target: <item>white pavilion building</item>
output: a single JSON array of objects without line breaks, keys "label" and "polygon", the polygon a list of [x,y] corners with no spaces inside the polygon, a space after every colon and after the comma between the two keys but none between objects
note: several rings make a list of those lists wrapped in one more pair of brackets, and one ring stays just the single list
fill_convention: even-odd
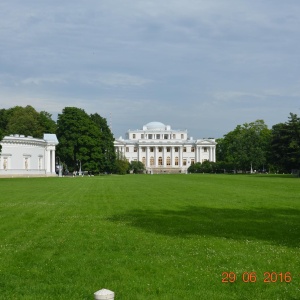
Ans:
[{"label": "white pavilion building", "polygon": [[16,135],[5,136],[0,143],[2,147],[0,154],[0,176],[52,176],[56,175],[55,170],[55,161],[56,159],[55,152],[58,141],[55,134],[44,134],[43,139],[39,139],[29,136],[25,137],[24,135],[14,134]]},{"label": "white pavilion building", "polygon": [[125,139],[121,137],[115,140],[114,144],[116,152],[122,154],[129,162],[136,161],[141,161],[145,166],[148,173],[186,173],[189,166],[197,162],[209,161],[216,162],[216,142],[214,138],[202,139],[194,139],[188,136],[187,130],[173,130],[170,125],[166,125],[159,122],[151,122],[143,126],[143,129],[139,130],[128,130]]}]

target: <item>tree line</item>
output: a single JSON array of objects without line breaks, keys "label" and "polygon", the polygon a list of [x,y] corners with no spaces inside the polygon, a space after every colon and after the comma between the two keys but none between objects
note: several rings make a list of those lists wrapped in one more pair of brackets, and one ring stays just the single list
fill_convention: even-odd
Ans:
[{"label": "tree line", "polygon": [[[145,169],[141,162],[129,164],[126,159],[115,152],[114,145],[114,138],[105,118],[96,113],[88,115],[83,109],[72,107],[65,107],[58,116],[57,123],[52,119],[52,115],[45,111],[38,112],[30,105],[25,107],[17,106],[7,109],[0,109],[0,141],[5,135],[20,134],[37,138],[42,138],[44,133],[55,133],[59,141],[56,154],[60,161],[70,172],[78,170],[81,164],[82,169],[95,173],[115,173],[124,174],[131,170],[137,173],[141,172]],[[189,167],[189,172],[244,172],[249,171],[290,173],[294,169],[300,169],[300,118],[295,114],[291,113],[286,122],[273,125],[270,130],[262,119],[240,125],[217,140],[216,156],[217,162],[198,162]]]},{"label": "tree line", "polygon": [[227,133],[221,138],[217,139],[216,163],[210,162],[196,163],[188,169],[191,172],[254,172],[290,173],[294,170],[300,170],[300,119],[296,114],[290,113],[290,115],[285,123],[274,124],[270,130],[263,120],[259,120],[241,125],[237,125],[235,129]]}]

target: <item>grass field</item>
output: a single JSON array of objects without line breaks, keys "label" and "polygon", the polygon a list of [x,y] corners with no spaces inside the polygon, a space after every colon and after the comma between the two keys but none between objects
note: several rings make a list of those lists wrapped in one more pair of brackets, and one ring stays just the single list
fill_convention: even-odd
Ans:
[{"label": "grass field", "polygon": [[30,178],[0,179],[0,299],[93,299],[93,293],[103,287],[114,291],[116,300],[175,299],[300,299],[300,179],[276,175],[140,175],[64,178]]}]

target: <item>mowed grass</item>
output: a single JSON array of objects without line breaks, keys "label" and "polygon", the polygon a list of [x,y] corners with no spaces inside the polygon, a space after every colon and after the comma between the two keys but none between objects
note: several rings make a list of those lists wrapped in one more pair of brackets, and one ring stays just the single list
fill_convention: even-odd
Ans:
[{"label": "mowed grass", "polygon": [[[115,292],[115,299],[271,299],[300,299],[300,180],[286,176],[210,175],[140,175],[62,178],[30,178],[0,179],[0,299],[93,299],[93,293],[102,288],[110,289]],[[256,282],[242,282],[244,272],[256,272]],[[235,272],[236,282],[221,283],[227,276],[222,272]],[[273,282],[264,283],[264,272],[273,272]],[[289,277],[283,278],[286,273],[292,278],[290,283]]]}]

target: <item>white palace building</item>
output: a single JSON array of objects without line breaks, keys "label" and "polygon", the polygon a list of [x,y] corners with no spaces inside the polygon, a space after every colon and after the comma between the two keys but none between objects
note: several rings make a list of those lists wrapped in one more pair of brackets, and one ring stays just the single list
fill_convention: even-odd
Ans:
[{"label": "white palace building", "polygon": [[216,162],[216,144],[215,139],[210,138],[206,139],[194,139],[188,136],[187,130],[175,130],[171,128],[171,126],[158,122],[151,122],[143,126],[143,129],[139,130],[128,130],[125,139],[121,137],[114,142],[115,150],[126,158],[129,162],[136,161],[141,161],[145,165],[147,172],[152,174],[167,173],[186,173],[189,166],[197,162],[209,161]]},{"label": "white palace building", "polygon": [[58,141],[55,134],[44,134],[43,140],[27,136],[16,134],[15,135],[5,136],[0,143],[2,147],[0,154],[0,176],[56,176],[55,169],[55,152]]}]

